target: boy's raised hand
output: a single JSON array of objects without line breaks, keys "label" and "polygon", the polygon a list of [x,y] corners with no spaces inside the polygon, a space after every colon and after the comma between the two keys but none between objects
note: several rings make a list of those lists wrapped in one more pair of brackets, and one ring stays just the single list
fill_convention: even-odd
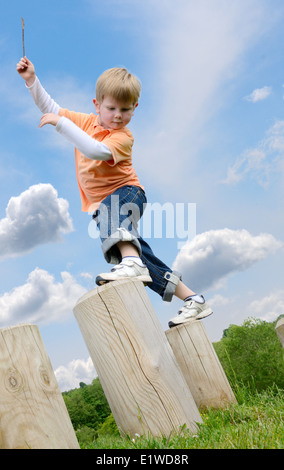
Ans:
[{"label": "boy's raised hand", "polygon": [[20,75],[26,82],[27,86],[31,86],[34,82],[36,77],[35,70],[34,66],[30,60],[25,56],[26,57],[21,58],[21,59],[17,65],[17,71]]}]

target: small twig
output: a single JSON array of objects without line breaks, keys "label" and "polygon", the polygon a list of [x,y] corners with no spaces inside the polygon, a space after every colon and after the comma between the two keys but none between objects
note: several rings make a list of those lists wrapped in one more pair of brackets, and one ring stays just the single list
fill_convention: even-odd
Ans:
[{"label": "small twig", "polygon": [[23,53],[23,57],[25,57],[25,50],[24,35],[24,22],[23,18],[21,18],[22,24],[22,37]]}]

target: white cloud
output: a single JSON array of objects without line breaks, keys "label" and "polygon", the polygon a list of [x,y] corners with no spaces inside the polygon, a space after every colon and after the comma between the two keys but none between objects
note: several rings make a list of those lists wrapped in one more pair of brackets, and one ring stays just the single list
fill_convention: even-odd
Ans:
[{"label": "white cloud", "polygon": [[269,295],[257,300],[253,301],[249,306],[250,315],[260,318],[265,321],[271,322],[276,320],[279,315],[284,315],[284,290],[279,290],[274,292]]},{"label": "white cloud", "polygon": [[[169,11],[170,2],[163,2],[158,15],[159,19],[155,28],[155,40],[157,60],[157,70],[153,70],[157,88],[153,90],[155,94],[156,112],[156,121],[152,120],[149,135],[145,139],[145,127],[141,139],[141,158],[137,158],[135,163],[139,167],[139,172],[143,172],[146,157],[149,162],[150,173],[147,177],[154,177],[157,185],[157,175],[161,174],[161,185],[165,188],[167,182],[180,188],[181,173],[186,165],[193,164],[201,146],[206,144],[206,136],[205,125],[224,104],[229,90],[229,83],[240,71],[244,57],[269,26],[271,17],[268,22],[264,4],[254,0],[246,1],[233,0],[229,2],[206,0],[195,1],[181,0]],[[169,171],[160,172],[161,157],[163,161],[163,168],[169,167]],[[174,155],[176,165],[172,164]],[[149,142],[149,148],[144,147]]]},{"label": "white cloud", "polygon": [[260,186],[267,187],[270,183],[271,175],[280,175],[283,171],[284,141],[284,120],[277,120],[266,133],[265,138],[259,142],[255,148],[247,149],[243,152],[241,156],[237,158],[235,162],[227,171],[227,177],[220,183],[231,185],[238,183],[246,178],[254,179]]},{"label": "white cloud", "polygon": [[229,304],[230,304],[230,299],[227,298],[219,294],[216,294],[208,300],[208,302],[210,305],[210,307],[214,308],[217,306],[219,309],[220,307],[221,306],[225,306]]},{"label": "white cloud", "polygon": [[259,89],[255,89],[251,94],[245,97],[246,100],[253,103],[257,103],[258,102],[266,99],[270,96],[272,92],[272,88],[267,86],[264,87]]},{"label": "white cloud", "polygon": [[95,107],[93,103],[93,98],[95,98],[95,81],[92,85],[86,81],[84,84],[80,83],[73,77],[67,75],[59,78],[55,78],[48,80],[46,85],[44,85],[55,101],[63,108],[67,108],[71,110],[87,113],[95,112]]},{"label": "white cloud", "polygon": [[59,387],[61,391],[67,391],[71,389],[78,388],[81,381],[89,385],[97,375],[92,361],[90,357],[87,360],[77,359],[70,362],[67,366],[60,366],[54,371]]},{"label": "white cloud", "polygon": [[58,197],[58,193],[51,184],[38,184],[31,187],[16,197],[12,197],[9,202],[6,209],[6,217],[0,220],[0,259],[22,255],[30,251],[37,246],[42,244],[61,241],[63,234],[70,233],[73,229],[72,221],[68,211],[69,204],[67,200]]},{"label": "white cloud", "polygon": [[72,315],[73,309],[78,299],[87,291],[67,272],[62,272],[61,275],[62,282],[56,282],[53,275],[42,269],[37,268],[31,272],[25,284],[19,286],[4,294],[0,298],[0,325],[5,326],[21,323],[30,322],[38,324],[47,324],[52,322],[63,321]]},{"label": "white cloud", "polygon": [[257,262],[265,258],[284,245],[275,239],[271,234],[261,234],[258,236],[252,236],[247,230],[231,230],[226,228],[221,230],[213,230],[197,235],[193,240],[186,243],[177,256],[173,264],[173,269],[182,273],[183,281],[190,287],[199,292],[216,286],[228,276],[232,273],[245,270]]},{"label": "white cloud", "polygon": [[92,282],[93,278],[93,275],[90,273],[86,272],[82,272],[80,275],[81,277],[87,280],[91,280]]}]

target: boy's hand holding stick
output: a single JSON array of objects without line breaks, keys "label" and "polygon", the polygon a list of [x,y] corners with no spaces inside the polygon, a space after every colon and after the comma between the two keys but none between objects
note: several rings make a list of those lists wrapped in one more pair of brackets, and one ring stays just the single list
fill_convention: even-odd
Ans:
[{"label": "boy's hand holding stick", "polygon": [[36,76],[35,73],[35,69],[32,63],[25,55],[25,51],[24,32],[24,22],[23,18],[21,18],[22,24],[22,36],[23,56],[22,58],[17,65],[17,70],[20,75],[26,82],[28,86],[31,86],[35,80]]},{"label": "boy's hand holding stick", "polygon": [[27,85],[30,86],[32,85],[36,78],[35,69],[32,63],[27,57],[23,57],[19,62],[17,65],[17,70],[21,77],[25,80]]},{"label": "boy's hand holding stick", "polygon": [[[24,20],[21,16],[22,28],[22,41],[23,53],[23,57],[17,65],[17,70],[18,72],[26,82],[28,86],[34,82],[35,78],[35,70],[33,65],[25,55],[25,51],[24,30]],[[61,117],[54,114],[48,113],[42,116],[41,121],[39,127],[42,127],[47,124],[51,124],[55,126],[60,118]]]}]

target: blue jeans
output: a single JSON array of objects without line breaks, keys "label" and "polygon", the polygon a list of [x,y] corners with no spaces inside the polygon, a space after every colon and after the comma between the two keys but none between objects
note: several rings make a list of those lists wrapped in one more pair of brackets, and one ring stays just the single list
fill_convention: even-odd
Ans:
[{"label": "blue jeans", "polygon": [[142,260],[148,269],[153,282],[149,284],[149,288],[156,292],[166,301],[171,301],[177,285],[181,277],[179,273],[173,271],[154,255],[153,251],[145,240],[139,235],[137,225],[139,220],[142,216],[147,203],[146,195],[142,188],[135,186],[123,186],[107,197],[102,201],[97,211],[93,214],[93,218],[96,222],[99,229],[102,243],[102,248],[105,258],[108,263],[117,264],[121,261],[121,255],[117,245],[118,242],[123,241],[131,242],[136,248]]}]

